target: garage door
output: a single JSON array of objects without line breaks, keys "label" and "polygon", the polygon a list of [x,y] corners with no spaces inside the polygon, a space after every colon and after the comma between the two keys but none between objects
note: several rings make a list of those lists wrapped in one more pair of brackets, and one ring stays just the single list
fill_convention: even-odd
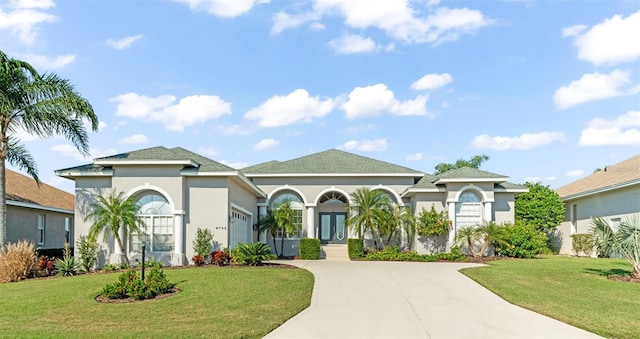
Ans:
[{"label": "garage door", "polygon": [[252,228],[250,223],[251,219],[249,215],[234,209],[232,209],[230,231],[230,238],[229,247],[234,248],[238,246],[238,243],[247,243],[251,242],[251,236]]}]

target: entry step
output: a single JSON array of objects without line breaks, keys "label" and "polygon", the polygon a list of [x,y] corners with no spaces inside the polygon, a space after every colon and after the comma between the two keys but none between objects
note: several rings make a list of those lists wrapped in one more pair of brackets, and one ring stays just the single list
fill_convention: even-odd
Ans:
[{"label": "entry step", "polygon": [[348,246],[345,244],[329,244],[321,246],[321,251],[320,258],[327,260],[350,260],[348,256]]}]

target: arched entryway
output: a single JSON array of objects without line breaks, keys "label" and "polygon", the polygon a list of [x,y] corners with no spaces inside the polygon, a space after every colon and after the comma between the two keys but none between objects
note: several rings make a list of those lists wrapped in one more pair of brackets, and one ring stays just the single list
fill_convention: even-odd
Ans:
[{"label": "arched entryway", "polygon": [[145,226],[144,232],[140,234],[131,234],[130,243],[132,252],[141,252],[143,242],[149,251],[154,252],[173,252],[175,243],[174,238],[174,221],[173,210],[168,200],[162,195],[156,191],[146,190],[135,195],[135,199],[138,210],[137,217],[142,221]]},{"label": "arched entryway", "polygon": [[344,193],[337,191],[329,191],[324,193],[319,197],[317,206],[318,210],[319,223],[318,228],[318,237],[322,244],[346,244],[349,236],[348,228],[346,224],[347,215],[346,211],[349,202],[348,198]]}]

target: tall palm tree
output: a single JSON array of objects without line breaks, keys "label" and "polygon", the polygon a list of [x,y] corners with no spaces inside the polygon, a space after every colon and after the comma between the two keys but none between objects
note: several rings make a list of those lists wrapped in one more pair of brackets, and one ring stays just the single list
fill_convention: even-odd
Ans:
[{"label": "tall palm tree", "polygon": [[379,233],[382,238],[381,241],[384,246],[389,246],[394,236],[396,236],[400,231],[405,231],[410,250],[415,236],[415,217],[410,207],[396,205],[398,204],[391,203],[391,208],[385,208],[381,209],[381,215],[382,221],[378,225],[378,229]]},{"label": "tall palm tree", "polygon": [[626,259],[632,267],[632,277],[640,279],[640,214],[633,214],[623,219],[620,223],[617,230],[613,230],[607,221],[600,217],[593,218],[591,231],[594,237],[594,244],[599,253],[605,253],[610,254],[617,253]]},{"label": "tall palm tree", "polygon": [[363,239],[364,234],[368,231],[370,232],[376,248],[378,247],[378,239],[380,239],[379,225],[385,222],[385,214],[392,209],[392,204],[391,200],[387,194],[379,190],[371,190],[366,187],[362,187],[355,190],[351,195],[352,205],[348,207],[348,216],[345,222],[351,229],[357,231],[359,239]]},{"label": "tall palm tree", "polygon": [[39,183],[37,165],[34,159],[25,147],[17,138],[16,131],[22,130],[39,137],[44,138],[60,135],[70,140],[82,155],[89,155],[88,137],[84,124],[85,120],[89,122],[93,131],[98,131],[98,120],[89,102],[81,96],[67,80],[59,77],[53,73],[47,73],[40,75],[31,65],[26,62],[10,58],[0,50],[0,247],[4,244],[6,237],[6,206],[5,167],[7,162],[25,171]]},{"label": "tall palm tree", "polygon": [[130,264],[120,236],[120,229],[126,235],[133,233],[141,233],[147,226],[136,216],[138,209],[135,202],[132,197],[124,198],[124,192],[117,193],[113,190],[107,198],[100,195],[95,196],[97,200],[90,205],[90,211],[84,218],[85,222],[92,219],[93,223],[89,230],[88,236],[90,241],[95,241],[100,233],[104,233],[105,239],[109,233],[112,233],[121,252],[123,261],[129,266]]}]

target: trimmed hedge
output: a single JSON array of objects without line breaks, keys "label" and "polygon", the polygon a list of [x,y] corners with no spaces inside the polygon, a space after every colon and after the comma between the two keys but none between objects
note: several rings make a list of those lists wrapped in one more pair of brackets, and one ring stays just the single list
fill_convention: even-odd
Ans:
[{"label": "trimmed hedge", "polygon": [[300,239],[299,250],[300,258],[307,260],[315,260],[319,259],[320,255],[320,239],[305,238]]},{"label": "trimmed hedge", "polygon": [[593,253],[594,247],[594,242],[593,235],[588,233],[586,234],[578,233],[572,235],[572,249],[576,256],[580,256],[581,251],[585,256],[589,257]]},{"label": "trimmed hedge", "polygon": [[364,243],[363,239],[350,239],[352,238],[348,239],[348,251],[349,257],[351,260],[365,257],[364,247]]},{"label": "trimmed hedge", "polygon": [[374,251],[367,253],[363,259],[369,261],[402,261],[423,262],[446,261],[466,261],[467,258],[457,246],[451,248],[451,252],[446,252],[434,254],[419,254],[414,251],[400,251],[398,247],[391,246],[382,250]]},{"label": "trimmed hedge", "polygon": [[514,224],[505,226],[504,230],[506,237],[506,244],[496,244],[496,252],[503,256],[519,258],[534,258],[536,255],[544,253],[547,249],[547,235],[543,232],[537,229],[535,225],[518,220]]}]

